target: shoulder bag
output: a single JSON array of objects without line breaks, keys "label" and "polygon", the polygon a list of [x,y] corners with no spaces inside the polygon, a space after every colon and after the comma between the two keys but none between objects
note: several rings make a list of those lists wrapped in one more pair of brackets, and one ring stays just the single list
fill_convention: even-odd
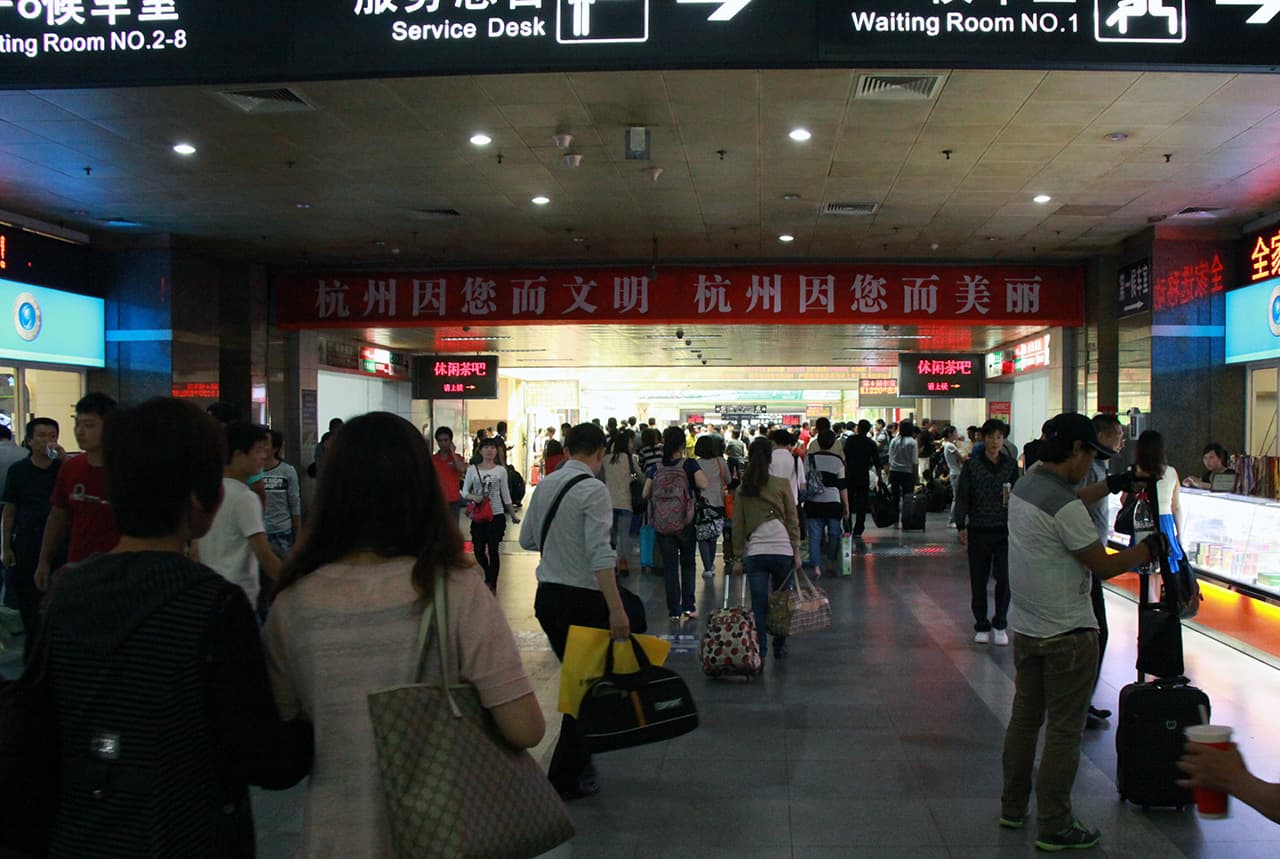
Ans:
[{"label": "shoulder bag", "polygon": [[631,475],[629,486],[631,507],[633,513],[643,513],[648,503],[643,496],[643,491],[645,480],[643,473],[637,472],[633,455],[628,452],[628,459]]},{"label": "shoulder bag", "polygon": [[[467,515],[473,522],[480,523],[490,522],[495,518],[490,494],[486,490],[483,499],[478,502],[474,501],[468,502],[466,509]],[[477,466],[471,466],[476,470],[477,478],[484,490],[484,481],[480,474]]]},{"label": "shoulder bag", "polygon": [[[509,746],[499,734],[474,685],[450,683],[445,571],[438,572],[433,603],[424,608],[419,633],[419,656],[413,680],[409,684],[370,692],[368,704],[395,856],[406,859],[430,856],[442,859],[518,859],[537,856],[574,837],[575,831],[561,799],[529,752]],[[423,682],[432,648],[438,653],[440,676],[436,683]]]},{"label": "shoulder bag", "polygon": [[614,674],[614,644],[610,644],[607,652],[604,675],[589,686],[579,708],[577,724],[580,737],[590,753],[604,752],[671,739],[694,730],[699,722],[697,710],[688,687],[679,675],[666,668],[652,665],[634,635],[630,639],[639,668],[636,673]]}]

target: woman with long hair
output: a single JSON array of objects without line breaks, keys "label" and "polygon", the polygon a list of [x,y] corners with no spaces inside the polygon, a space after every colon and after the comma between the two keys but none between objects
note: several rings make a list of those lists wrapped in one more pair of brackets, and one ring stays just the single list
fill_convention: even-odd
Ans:
[{"label": "woman with long hair", "polygon": [[334,437],[301,540],[282,571],[278,593],[264,630],[269,670],[278,706],[286,718],[306,713],[316,727],[315,765],[308,785],[299,856],[390,856],[392,849],[367,701],[369,692],[412,682],[419,657],[418,638],[420,617],[434,596],[437,577],[446,576],[448,650],[452,682],[473,684],[502,736],[515,747],[532,747],[541,740],[545,724],[508,624],[470,557],[464,554],[462,536],[451,518],[422,436],[410,422],[390,413],[376,412],[353,419]]},{"label": "woman with long hair", "polygon": [[605,483],[609,491],[613,512],[611,542],[617,552],[617,572],[624,577],[629,575],[629,557],[631,549],[631,526],[633,514],[631,490],[632,481],[640,479],[642,474],[633,451],[635,433],[628,428],[616,432],[610,441],[602,469]]},{"label": "woman with long hair", "polygon": [[[1140,434],[1137,441],[1134,460],[1136,475],[1156,478],[1157,504],[1159,515],[1158,527],[1168,537],[1170,566],[1174,574],[1178,572],[1185,560],[1178,536],[1183,528],[1183,512],[1180,506],[1179,476],[1175,468],[1167,463],[1163,436],[1155,430],[1147,430]],[[1157,583],[1160,577],[1153,577],[1152,582]]]},{"label": "woman with long hair", "polygon": [[[770,476],[769,471],[774,445],[768,438],[758,437],[749,445],[747,462],[737,492],[733,515],[734,560],[732,575],[747,575],[762,658],[767,652],[766,619],[770,590],[783,586],[789,576],[801,569],[800,525],[790,483],[786,478]],[[780,659],[787,654],[786,636],[774,638],[774,657]]]},{"label": "woman with long hair", "polygon": [[718,436],[704,434],[695,441],[694,452],[698,465],[707,481],[707,487],[702,493],[703,503],[708,509],[706,516],[717,521],[718,532],[706,539],[698,539],[697,544],[703,565],[703,578],[713,578],[717,543],[722,532],[725,513],[727,488],[730,482],[728,468],[723,455],[723,442],[717,443]]},{"label": "woman with long hair", "polygon": [[[696,591],[695,527],[692,514],[685,525],[676,533],[657,533],[657,541],[661,550],[669,616],[673,623],[697,618]],[[707,479],[696,461],[685,457],[686,443],[685,432],[680,426],[666,428],[662,435],[662,461],[647,471],[643,494],[644,499],[651,499],[655,485],[659,481],[667,482],[670,478],[665,472],[672,469],[681,470],[687,482],[691,509],[695,506],[699,492],[707,488]],[[663,503],[651,501],[651,511],[655,503]]]},{"label": "woman with long hair", "polygon": [[486,585],[495,593],[500,572],[500,545],[505,532],[507,520],[518,523],[509,489],[509,476],[506,468],[498,463],[500,445],[496,438],[488,437],[480,442],[481,462],[468,467],[463,480],[461,495],[463,500],[479,505],[489,499],[492,516],[487,522],[472,518],[470,529],[475,557],[483,570]]}]

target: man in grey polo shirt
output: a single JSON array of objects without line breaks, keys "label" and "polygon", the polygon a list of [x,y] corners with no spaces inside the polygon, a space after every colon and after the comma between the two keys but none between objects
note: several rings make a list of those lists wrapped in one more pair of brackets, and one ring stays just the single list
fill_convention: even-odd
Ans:
[{"label": "man in grey polo shirt", "polygon": [[[632,628],[621,599],[614,572],[615,553],[610,544],[613,510],[607,486],[594,476],[601,471],[605,447],[604,431],[597,424],[585,423],[571,428],[564,439],[568,460],[543,479],[531,497],[518,539],[523,549],[542,552],[536,575],[538,583],[534,612],[558,659],[563,660],[569,625],[609,629],[614,639],[627,639]],[[590,757],[578,735],[575,718],[565,714],[547,777],[566,800],[594,795],[599,789]]]},{"label": "man in grey polo shirt", "polygon": [[1149,560],[1160,550],[1160,534],[1115,555],[1108,556],[1086,507],[1111,490],[1106,481],[1088,487],[1077,496],[1076,485],[1088,474],[1097,456],[1109,457],[1112,451],[1100,443],[1091,421],[1078,413],[1065,413],[1049,421],[1040,451],[1040,464],[1014,486],[1008,510],[1011,601],[1008,622],[1012,631],[1016,671],[1015,694],[1003,749],[1004,782],[1000,826],[1020,829],[1027,818],[1039,729],[1046,720],[1044,748],[1036,782],[1038,836],[1035,846],[1048,851],[1094,846],[1101,834],[1081,824],[1072,814],[1071,795],[1098,658],[1098,629],[1090,599],[1092,574],[1105,580]]}]

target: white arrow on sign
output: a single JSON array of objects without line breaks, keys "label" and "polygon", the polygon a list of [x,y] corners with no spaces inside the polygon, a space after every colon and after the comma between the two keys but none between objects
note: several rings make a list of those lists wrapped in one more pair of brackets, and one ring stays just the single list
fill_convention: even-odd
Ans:
[{"label": "white arrow on sign", "polygon": [[1280,0],[1216,0],[1216,5],[1233,5],[1258,6],[1257,10],[1245,21],[1250,24],[1269,24],[1280,12]]},{"label": "white arrow on sign", "polygon": [[[680,4],[720,4],[720,7],[709,16],[708,21],[728,21],[732,19],[741,11],[750,4],[752,0],[676,0]],[[1280,4],[1280,0],[1258,0],[1263,2]]]}]

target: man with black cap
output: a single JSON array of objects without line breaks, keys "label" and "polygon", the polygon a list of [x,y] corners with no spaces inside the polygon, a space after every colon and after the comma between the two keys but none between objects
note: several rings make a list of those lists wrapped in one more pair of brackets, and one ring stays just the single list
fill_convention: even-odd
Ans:
[{"label": "man with black cap", "polygon": [[1108,492],[1121,492],[1132,484],[1132,476],[1120,473],[1077,493],[1076,486],[1089,473],[1096,456],[1109,457],[1113,451],[1100,442],[1092,422],[1082,414],[1066,413],[1049,420],[1040,450],[1040,464],[1014,486],[1008,509],[1011,601],[1008,622],[1014,638],[1015,694],[1003,749],[1004,784],[999,825],[1012,829],[1021,828],[1027,819],[1039,729],[1045,723],[1045,744],[1036,781],[1038,848],[1051,851],[1094,846],[1101,834],[1081,824],[1072,814],[1071,795],[1098,658],[1098,629],[1090,599],[1091,573],[1105,580],[1147,562],[1160,553],[1163,536],[1158,533],[1129,549],[1110,556],[1100,541],[1086,506]]}]

